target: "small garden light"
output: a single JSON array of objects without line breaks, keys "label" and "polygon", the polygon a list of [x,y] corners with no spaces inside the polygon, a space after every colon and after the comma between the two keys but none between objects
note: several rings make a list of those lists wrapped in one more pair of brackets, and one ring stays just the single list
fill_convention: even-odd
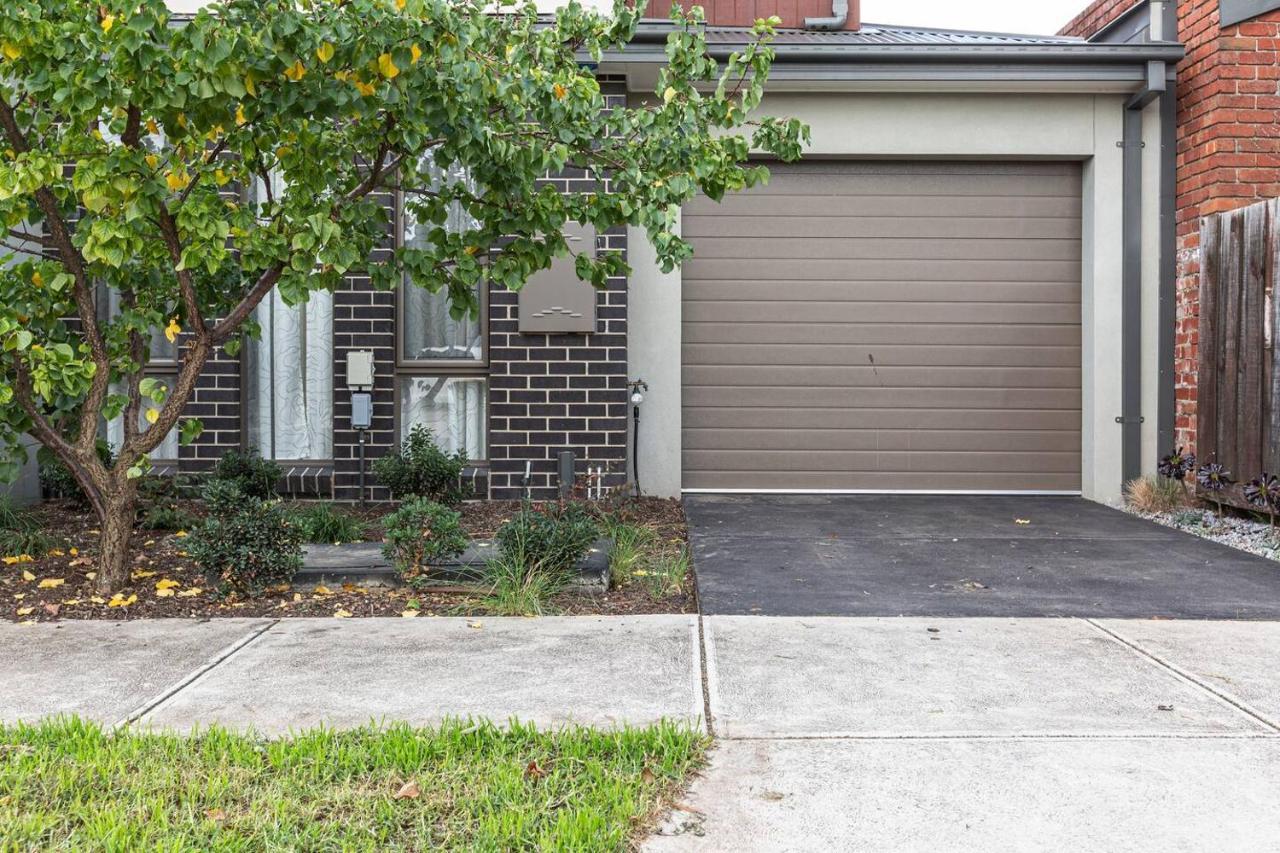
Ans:
[{"label": "small garden light", "polygon": [[635,387],[631,395],[631,402],[634,406],[638,406],[644,402],[644,396],[643,392],[639,387]]},{"label": "small garden light", "polygon": [[647,383],[643,380],[635,380],[627,384],[631,391],[630,400],[633,407],[633,420],[634,424],[632,444],[633,466],[633,472],[636,488],[636,497],[641,496],[641,492],[638,468],[639,447],[638,442],[640,423],[640,406],[644,400],[644,394],[648,389]]}]

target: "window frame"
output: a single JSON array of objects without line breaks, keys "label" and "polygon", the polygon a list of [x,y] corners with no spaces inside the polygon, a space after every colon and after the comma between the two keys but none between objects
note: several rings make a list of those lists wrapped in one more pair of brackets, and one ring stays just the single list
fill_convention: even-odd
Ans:
[{"label": "window frame", "polygon": [[[406,288],[415,286],[402,274],[396,288],[394,316],[394,342],[395,354],[392,384],[394,442],[398,447],[405,437],[402,385],[404,379],[423,378],[478,380],[483,381],[484,397],[483,428],[484,458],[468,459],[469,465],[478,468],[488,468],[491,446],[490,381],[491,371],[490,348],[490,286],[487,282],[479,288],[479,331],[481,354],[480,359],[409,359],[405,357],[404,338],[407,316],[405,294]],[[404,191],[398,187],[393,193],[394,215],[393,245],[396,250],[404,247],[406,214]]]}]

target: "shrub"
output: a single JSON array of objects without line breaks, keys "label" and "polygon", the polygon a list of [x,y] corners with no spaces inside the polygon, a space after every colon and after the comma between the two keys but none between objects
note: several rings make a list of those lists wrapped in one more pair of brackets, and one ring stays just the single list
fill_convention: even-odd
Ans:
[{"label": "shrub", "polygon": [[382,552],[392,562],[401,576],[415,573],[432,564],[437,564],[448,558],[460,555],[466,548],[469,541],[461,526],[461,513],[426,498],[417,498],[406,502],[382,521],[386,532]]},{"label": "shrub", "polygon": [[1186,506],[1186,495],[1184,487],[1179,481],[1162,476],[1136,478],[1125,485],[1125,495],[1127,503],[1137,511],[1150,514],[1170,512],[1176,509]]},{"label": "shrub", "polygon": [[59,546],[59,542],[45,532],[31,512],[14,504],[11,498],[6,495],[0,497],[0,551],[5,555],[42,555]]},{"label": "shrub", "polygon": [[188,540],[187,551],[200,567],[210,585],[224,595],[254,596],[273,586],[289,583],[302,563],[301,535],[278,504],[242,494],[235,483],[214,480],[204,491],[211,513],[195,530]]},{"label": "shrub", "polygon": [[526,507],[498,530],[495,540],[503,560],[522,567],[528,574],[540,574],[567,580],[599,536],[599,528],[594,518],[579,504],[567,504],[558,508],[541,511]]},{"label": "shrub", "polygon": [[[82,506],[88,506],[88,501],[80,485],[66,466],[50,451],[42,446],[37,450],[38,478],[43,491],[47,497],[72,499]],[[112,466],[114,454],[109,444],[100,439],[96,445],[98,455],[104,465]]]},{"label": "shrub", "polygon": [[148,508],[143,514],[139,525],[145,529],[167,531],[189,530],[199,525],[199,519],[191,513],[174,504],[157,504]]},{"label": "shrub", "polygon": [[484,578],[491,588],[481,602],[487,611],[498,616],[540,616],[550,613],[549,600],[564,587],[563,580],[551,575],[528,571],[525,566],[503,556],[487,562]]},{"label": "shrub", "polygon": [[460,481],[461,474],[468,462],[465,452],[460,451],[451,455],[444,452],[435,442],[430,430],[421,426],[414,426],[397,451],[373,461],[374,476],[397,499],[420,497],[451,506],[460,503],[464,496]]},{"label": "shrub", "polygon": [[321,501],[292,505],[286,511],[305,542],[314,543],[337,543],[362,541],[364,537],[364,525],[356,518],[337,509],[332,503]]},{"label": "shrub", "polygon": [[610,581],[615,587],[624,585],[630,580],[634,572],[644,564],[648,553],[655,543],[656,536],[651,529],[633,524],[617,523],[610,526],[608,534],[613,541],[609,556]]},{"label": "shrub", "polygon": [[236,483],[243,495],[269,500],[277,495],[277,485],[283,474],[282,469],[272,461],[264,459],[253,450],[245,452],[231,451],[222,456],[212,470],[212,478]]}]

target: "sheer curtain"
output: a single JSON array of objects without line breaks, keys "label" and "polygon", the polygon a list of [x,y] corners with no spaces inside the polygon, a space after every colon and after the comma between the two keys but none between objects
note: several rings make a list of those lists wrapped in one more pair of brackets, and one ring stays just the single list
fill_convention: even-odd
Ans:
[{"label": "sheer curtain", "polygon": [[[176,426],[148,456],[153,461],[176,461],[179,457],[179,433]],[[106,439],[113,452],[118,452],[124,442],[124,414],[106,422]],[[139,413],[139,430],[144,431],[150,427],[145,417],[148,408],[159,408],[145,399]],[[113,386],[112,393],[125,393],[124,386]],[[168,385],[172,386],[172,377],[158,377]]]},{"label": "sheer curtain", "polygon": [[254,311],[262,330],[261,340],[248,340],[246,347],[250,405],[248,427],[250,443],[265,457],[280,460],[326,460],[332,457],[333,382],[333,295],[327,292],[312,292],[307,303],[291,307],[285,304],[278,291],[273,291]]},{"label": "sheer curtain", "polygon": [[485,444],[485,412],[487,392],[484,378],[414,376],[402,378],[401,397],[401,413],[402,431],[406,433],[412,426],[421,425],[430,429],[438,445],[449,453],[463,449],[471,460],[483,459],[487,451]]},{"label": "sheer curtain", "polygon": [[[443,289],[434,294],[407,280],[402,285],[405,326],[403,333],[403,359],[410,360],[450,359],[478,360],[482,358],[481,326],[478,316],[469,314],[459,321],[450,317],[448,293]],[[417,223],[411,211],[405,209],[403,242],[406,247],[423,249],[430,246],[429,233],[438,226],[433,223]],[[429,153],[422,163],[423,170],[431,174],[433,187],[456,183],[471,184],[466,171],[460,167],[445,168],[437,166]],[[456,202],[450,204],[443,227],[453,233],[471,230],[479,223]]]}]

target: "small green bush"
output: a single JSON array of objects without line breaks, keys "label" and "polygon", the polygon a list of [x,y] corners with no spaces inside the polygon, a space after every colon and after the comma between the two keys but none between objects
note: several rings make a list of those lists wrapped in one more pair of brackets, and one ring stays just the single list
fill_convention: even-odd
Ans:
[{"label": "small green bush", "polygon": [[7,556],[26,555],[36,556],[43,555],[58,547],[60,543],[44,531],[37,520],[29,510],[19,507],[7,496],[0,496],[0,552]]},{"label": "small green bush", "polygon": [[288,507],[287,512],[305,542],[321,544],[330,543],[356,542],[364,540],[364,525],[356,518],[338,509],[330,502],[319,501],[295,504]]},{"label": "small green bush", "polygon": [[486,611],[497,616],[537,616],[548,615],[553,612],[549,602],[565,586],[563,578],[536,572],[529,572],[524,565],[504,557],[498,557],[487,562],[483,579],[491,587],[481,601]]},{"label": "small green bush", "polygon": [[618,587],[626,584],[637,570],[643,566],[649,552],[653,547],[656,537],[650,528],[628,523],[613,523],[606,532],[612,540],[612,546],[609,556],[610,581],[613,586]]},{"label": "small green bush", "polygon": [[[37,450],[38,478],[43,491],[46,497],[71,499],[83,506],[88,506],[88,501],[80,485],[67,467],[50,451],[42,446]],[[114,454],[109,444],[103,440],[98,440],[96,447],[99,458],[108,467],[113,464]]]},{"label": "small green bush", "polygon": [[277,464],[258,455],[256,451],[251,450],[246,452],[230,451],[221,457],[211,472],[214,479],[236,483],[242,493],[247,496],[266,500],[277,496],[277,485],[284,473]]},{"label": "small green bush", "polygon": [[235,483],[214,480],[205,488],[205,500],[211,514],[194,530],[185,549],[200,567],[210,585],[224,595],[257,596],[270,587],[289,583],[302,564],[301,536],[279,504],[244,494]]},{"label": "small green bush", "polygon": [[385,532],[383,553],[395,566],[401,576],[414,574],[429,566],[459,555],[465,550],[469,541],[461,526],[461,513],[425,498],[417,498],[406,502],[383,520]]},{"label": "small green bush", "polygon": [[452,507],[461,502],[465,496],[460,481],[461,475],[468,462],[465,452],[447,454],[436,444],[430,430],[421,426],[414,426],[397,451],[373,461],[373,472],[378,481],[389,490],[394,498],[423,497]]},{"label": "small green bush", "polygon": [[527,506],[498,530],[495,539],[501,559],[523,567],[527,573],[568,579],[600,534],[597,522],[580,504],[572,504],[540,511]]},{"label": "small green bush", "polygon": [[146,509],[142,515],[139,526],[145,529],[163,531],[189,531],[200,523],[198,517],[174,504],[154,504]]}]

